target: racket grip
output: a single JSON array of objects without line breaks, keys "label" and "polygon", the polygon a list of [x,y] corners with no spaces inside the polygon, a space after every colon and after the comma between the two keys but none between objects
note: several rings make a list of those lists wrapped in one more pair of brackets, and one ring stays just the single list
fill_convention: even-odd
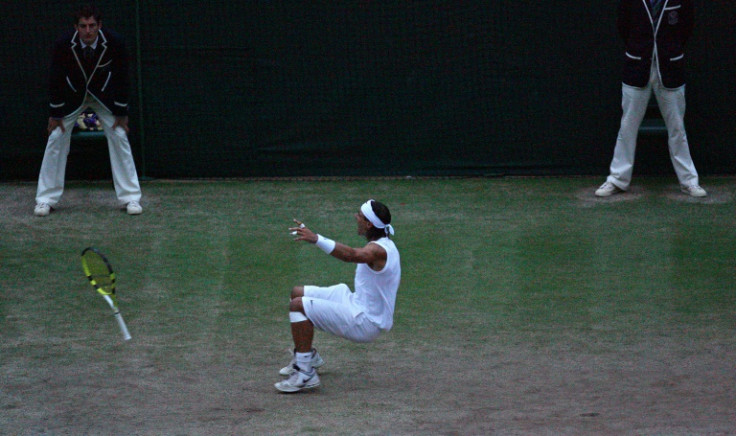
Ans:
[{"label": "racket grip", "polygon": [[121,331],[123,335],[124,340],[130,340],[131,336],[123,319],[121,314],[119,312],[115,314],[115,317],[119,325]]}]

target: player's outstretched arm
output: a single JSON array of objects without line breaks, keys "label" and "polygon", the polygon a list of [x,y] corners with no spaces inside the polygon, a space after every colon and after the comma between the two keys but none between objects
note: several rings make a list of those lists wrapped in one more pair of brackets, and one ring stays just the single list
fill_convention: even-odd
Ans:
[{"label": "player's outstretched arm", "polygon": [[378,270],[382,269],[386,262],[387,254],[384,248],[377,244],[370,243],[363,247],[359,248],[354,248],[338,242],[336,242],[334,250],[329,254],[332,256],[346,262],[355,263],[363,263],[368,264],[372,268]]},{"label": "player's outstretched arm", "polygon": [[324,251],[334,257],[345,262],[356,263],[363,263],[368,264],[373,270],[381,270],[385,264],[387,258],[387,254],[384,248],[377,244],[369,243],[365,247],[356,248],[334,241],[325,238],[315,233],[298,220],[294,219],[296,226],[289,228],[290,232],[295,236],[295,241],[306,241],[315,244]]}]

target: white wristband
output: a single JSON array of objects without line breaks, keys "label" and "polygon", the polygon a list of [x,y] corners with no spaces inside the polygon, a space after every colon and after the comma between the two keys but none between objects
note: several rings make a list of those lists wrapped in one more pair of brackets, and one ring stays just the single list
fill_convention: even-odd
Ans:
[{"label": "white wristband", "polygon": [[326,238],[321,235],[317,234],[318,239],[315,245],[318,247],[322,250],[327,254],[331,254],[331,253],[335,248],[336,244],[333,240]]}]

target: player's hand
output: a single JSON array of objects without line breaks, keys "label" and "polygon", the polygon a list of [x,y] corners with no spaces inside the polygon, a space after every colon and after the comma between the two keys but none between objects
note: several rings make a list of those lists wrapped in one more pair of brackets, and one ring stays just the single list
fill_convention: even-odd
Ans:
[{"label": "player's hand", "polygon": [[317,239],[317,235],[307,228],[305,224],[298,220],[294,218],[295,227],[290,227],[289,230],[294,237],[295,235],[295,241],[305,241],[313,243],[316,243]]},{"label": "player's hand", "polygon": [[55,119],[50,117],[48,122],[47,131],[49,136],[58,126],[63,134],[65,132],[65,128],[62,119]]},{"label": "player's hand", "polygon": [[114,131],[116,127],[122,127],[125,131],[127,135],[129,133],[128,120],[128,116],[116,116],[115,121],[112,127]]}]

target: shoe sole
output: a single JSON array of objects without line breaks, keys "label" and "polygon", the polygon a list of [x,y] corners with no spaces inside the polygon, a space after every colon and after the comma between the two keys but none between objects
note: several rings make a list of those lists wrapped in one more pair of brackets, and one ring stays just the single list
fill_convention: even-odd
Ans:
[{"label": "shoe sole", "polygon": [[595,196],[600,197],[608,197],[623,191],[614,191],[612,192],[599,193],[597,192],[596,191]]},{"label": "shoe sole", "polygon": [[309,390],[316,388],[320,386],[320,382],[318,381],[315,383],[310,384],[306,384],[302,387],[299,387],[284,385],[284,382],[279,382],[274,385],[276,389],[284,393],[294,393],[302,391]]},{"label": "shoe sole", "polygon": [[685,190],[681,190],[681,192],[692,197],[697,198],[702,198],[707,196],[707,193],[697,194],[690,193],[689,191]]}]

